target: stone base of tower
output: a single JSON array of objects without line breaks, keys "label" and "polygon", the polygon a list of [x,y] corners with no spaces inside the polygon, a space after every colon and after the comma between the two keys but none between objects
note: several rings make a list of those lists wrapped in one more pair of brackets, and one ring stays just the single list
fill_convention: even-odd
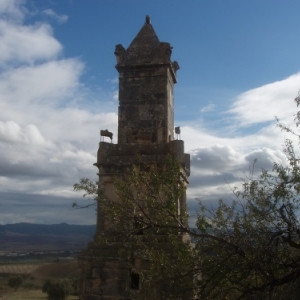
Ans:
[{"label": "stone base of tower", "polygon": [[[138,279],[133,276],[138,276],[139,271],[144,271],[149,269],[148,262],[134,257],[130,262],[125,262],[120,256],[120,250],[124,245],[123,241],[117,239],[110,231],[109,221],[101,210],[101,206],[98,206],[97,221],[97,231],[95,241],[89,244],[88,248],[83,252],[79,259],[79,265],[81,272],[79,283],[80,300],[129,300],[140,299],[147,300],[160,299],[159,294],[163,291],[159,288],[148,294],[149,288],[146,282],[140,282],[139,287],[134,286],[133,281]],[[121,176],[132,165],[138,166],[150,164],[163,165],[170,155],[176,159],[182,166],[182,174],[189,175],[190,161],[189,155],[184,153],[184,143],[180,140],[173,140],[168,143],[155,145],[152,147],[146,144],[128,144],[122,145],[103,142],[100,142],[97,157],[97,163],[95,164],[99,169],[99,187],[105,192],[105,196],[110,199],[116,199],[114,185],[114,176]],[[154,237],[159,240],[159,246],[163,248],[171,246],[167,243],[168,237],[163,235]],[[182,243],[189,243],[189,235],[181,235]],[[101,243],[97,241],[98,237],[105,237],[107,243]],[[188,296],[177,300],[192,299],[192,297]],[[147,236],[147,242],[151,243],[151,236]]]},{"label": "stone base of tower", "polygon": [[[88,248],[83,252],[79,258],[79,267],[81,271],[78,286],[80,300],[152,300],[161,299],[161,295],[166,293],[166,284],[165,280],[161,285],[150,286],[148,282],[136,277],[142,271],[149,270],[149,265],[148,261],[138,258],[132,259],[129,263],[120,257],[120,249],[125,246],[122,242],[100,243],[95,241],[89,244]],[[161,235],[158,240],[156,235],[154,240],[159,243],[159,249],[168,249],[171,251],[167,236]],[[192,276],[187,282],[185,295],[175,300],[189,300],[193,299],[193,292],[189,288],[193,280]],[[185,234],[177,237],[184,243],[190,243],[190,239],[189,235]]]},{"label": "stone base of tower", "polygon": [[124,300],[137,299],[134,294],[130,289],[130,282],[128,282],[130,278],[130,269],[129,265],[121,261],[118,255],[119,246],[115,244],[111,246],[107,245],[100,245],[96,242],[92,242],[79,258],[79,267],[81,270],[78,287],[79,291],[79,300]]}]

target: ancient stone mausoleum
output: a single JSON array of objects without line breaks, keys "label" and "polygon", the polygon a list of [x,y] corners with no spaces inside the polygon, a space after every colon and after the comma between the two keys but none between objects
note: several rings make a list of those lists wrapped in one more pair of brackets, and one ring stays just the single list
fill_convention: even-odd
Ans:
[{"label": "ancient stone mausoleum", "polygon": [[[118,143],[114,144],[109,140],[102,140],[99,144],[96,166],[99,170],[99,185],[106,196],[111,198],[116,197],[113,184],[114,176],[119,176],[128,170],[128,166],[142,164],[162,164],[170,154],[181,163],[185,178],[189,177],[190,163],[190,155],[184,153],[184,142],[178,139],[179,128],[175,139],[174,124],[174,100],[173,91],[176,80],[176,73],[179,68],[177,61],[171,62],[172,48],[169,43],[160,42],[147,15],[145,24],[126,50],[122,45],[117,45],[114,53],[117,61],[116,68],[119,73],[119,100],[118,123]],[[97,217],[97,229],[95,240],[82,255],[79,261],[79,265],[82,271],[79,282],[80,300],[120,300],[139,299],[139,289],[143,289],[143,282],[138,282],[138,287],[133,285],[133,281],[138,281],[138,274],[133,274],[130,268],[119,258],[119,249],[123,246],[116,243],[96,244],[97,236],[106,237],[108,242],[110,238],[110,231],[106,224],[105,216],[98,206]],[[181,206],[186,206],[185,197],[179,201]],[[103,132],[104,135],[109,135],[109,132]]]}]

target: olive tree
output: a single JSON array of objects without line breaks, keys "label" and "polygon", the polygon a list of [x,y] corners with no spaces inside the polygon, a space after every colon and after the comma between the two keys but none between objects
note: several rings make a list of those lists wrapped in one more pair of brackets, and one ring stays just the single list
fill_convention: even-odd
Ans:
[{"label": "olive tree", "polygon": [[48,297],[49,300],[63,300],[73,293],[74,290],[72,286],[72,282],[68,279],[49,279],[45,281],[43,285],[42,290],[43,293],[47,293]]},{"label": "olive tree", "polygon": [[10,277],[8,281],[9,288],[10,287],[14,289],[14,291],[18,291],[16,290],[21,286],[23,282],[23,278],[20,276],[13,276],[15,277]]}]

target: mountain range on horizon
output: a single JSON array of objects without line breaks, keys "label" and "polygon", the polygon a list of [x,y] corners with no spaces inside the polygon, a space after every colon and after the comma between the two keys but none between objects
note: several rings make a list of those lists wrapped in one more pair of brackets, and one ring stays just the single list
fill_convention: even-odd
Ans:
[{"label": "mountain range on horizon", "polygon": [[20,223],[7,224],[1,225],[0,223],[0,233],[7,230],[20,233],[40,233],[38,232],[49,233],[61,234],[68,233],[68,234],[75,233],[90,233],[94,230],[96,229],[96,225],[76,225],[64,223],[52,224],[38,224],[32,223],[22,222]]},{"label": "mountain range on horizon", "polygon": [[44,224],[21,223],[0,225],[0,252],[5,253],[10,252],[41,251],[64,250],[81,250],[92,240],[96,230],[96,225],[70,225],[66,223],[54,224],[50,225]]}]

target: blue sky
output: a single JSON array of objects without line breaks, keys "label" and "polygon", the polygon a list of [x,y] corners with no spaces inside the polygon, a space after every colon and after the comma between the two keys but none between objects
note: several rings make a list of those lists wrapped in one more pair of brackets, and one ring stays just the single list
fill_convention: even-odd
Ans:
[{"label": "blue sky", "polygon": [[292,124],[293,114],[297,111],[293,100],[300,89],[299,20],[300,2],[265,0],[240,1],[236,0],[193,1],[167,0],[162,1],[102,0],[0,0],[0,219],[0,223],[11,223],[18,222],[91,224],[95,222],[94,209],[75,211],[71,209],[72,202],[80,197],[72,191],[72,185],[82,177],[96,178],[95,162],[99,139],[99,130],[108,128],[116,134],[117,126],[118,84],[114,53],[115,45],[120,44],[127,48],[144,23],[146,14],[150,14],[152,24],[160,40],[171,43],[173,47],[172,59],[179,62],[178,82],[175,88],[175,124],[181,126],[186,149],[192,156],[192,173],[188,195],[190,212],[193,217],[197,208],[195,198],[200,198],[209,205],[215,203],[215,199],[232,197],[230,187],[237,186],[246,175],[254,159],[258,158],[256,175],[262,167],[271,169],[273,162],[285,163],[282,147],[285,137],[275,125],[275,115],[288,124]]}]

